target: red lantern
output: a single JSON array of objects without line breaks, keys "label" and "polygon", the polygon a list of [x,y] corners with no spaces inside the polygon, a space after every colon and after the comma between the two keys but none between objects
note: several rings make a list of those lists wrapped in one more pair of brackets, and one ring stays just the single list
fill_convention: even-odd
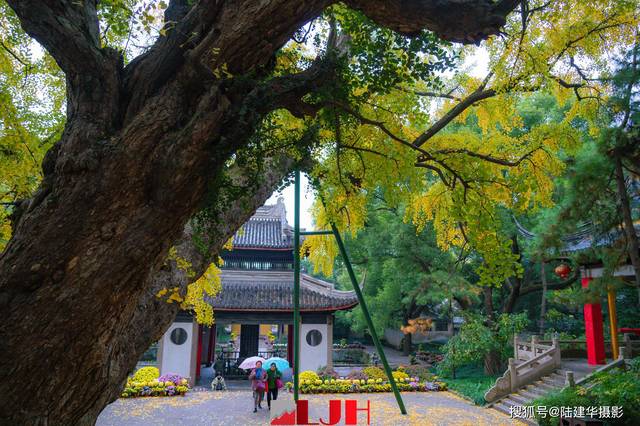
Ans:
[{"label": "red lantern", "polygon": [[571,273],[571,269],[568,264],[562,263],[555,268],[554,273],[559,277],[563,279],[564,279],[568,278],[570,273]]}]

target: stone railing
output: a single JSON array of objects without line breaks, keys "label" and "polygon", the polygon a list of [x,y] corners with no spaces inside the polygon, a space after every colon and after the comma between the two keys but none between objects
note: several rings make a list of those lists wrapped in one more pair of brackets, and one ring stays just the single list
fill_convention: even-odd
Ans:
[{"label": "stone railing", "polygon": [[[566,358],[582,358],[586,357],[586,340],[582,339],[567,339],[559,341],[562,351]],[[632,339],[632,334],[628,333],[624,333],[619,345],[626,347],[629,357],[638,356],[640,353],[640,339]],[[608,358],[610,356],[611,340],[604,340],[605,352]],[[539,343],[544,344],[552,344],[551,340],[540,340]]]},{"label": "stone railing", "polygon": [[514,337],[514,357],[509,359],[509,366],[506,372],[500,377],[496,381],[493,387],[486,392],[484,397],[487,402],[492,402],[517,390],[545,376],[550,374],[561,366],[560,346],[557,339],[553,339],[551,346],[541,344],[537,336],[533,336],[529,342],[518,341],[517,337]]},{"label": "stone railing", "polygon": [[502,397],[507,395],[511,393],[511,370],[507,369],[503,375],[497,379],[494,385],[485,393],[484,398],[487,402],[493,402]]}]

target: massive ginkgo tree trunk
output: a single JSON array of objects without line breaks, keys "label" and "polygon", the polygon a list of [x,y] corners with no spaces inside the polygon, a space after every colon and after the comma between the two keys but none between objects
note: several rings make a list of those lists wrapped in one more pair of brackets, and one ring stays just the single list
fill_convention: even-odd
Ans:
[{"label": "massive ginkgo tree trunk", "polygon": [[[266,69],[276,53],[302,24],[321,14],[332,0],[222,0],[176,1],[169,4],[167,20],[176,22],[148,51],[124,67],[120,52],[100,46],[96,0],[8,0],[26,31],[51,54],[67,77],[67,121],[64,133],[43,161],[44,178],[38,192],[16,210],[13,237],[0,258],[0,409],[1,424],[92,424],[104,406],[118,396],[124,380],[145,348],[164,332],[177,308],[155,298],[154,293],[170,281],[185,286],[186,280],[163,265],[172,244],[188,253],[190,241],[189,219],[206,201],[215,207],[210,218],[210,250],[216,251],[263,201],[295,164],[288,158],[271,158],[258,170],[229,169],[229,159],[247,144],[260,120],[269,112],[284,107],[297,116],[315,113],[316,107],[303,103],[302,98],[331,78],[331,63],[320,59],[300,74],[267,79]],[[346,6],[358,9],[379,24],[409,35],[426,28],[451,41],[474,42],[496,33],[518,1],[424,0],[347,0]],[[218,78],[220,68],[244,79]]]}]

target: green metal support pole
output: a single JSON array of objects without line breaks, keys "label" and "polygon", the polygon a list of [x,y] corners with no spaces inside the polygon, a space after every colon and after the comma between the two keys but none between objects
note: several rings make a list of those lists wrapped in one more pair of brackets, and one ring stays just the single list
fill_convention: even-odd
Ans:
[{"label": "green metal support pole", "polygon": [[332,235],[333,233],[333,231],[327,231],[322,230],[318,231],[302,231],[301,230],[300,235],[308,236],[321,235]]},{"label": "green metal support pole", "polygon": [[294,188],[295,193],[294,200],[294,246],[293,250],[294,260],[294,277],[293,300],[294,309],[293,322],[294,355],[293,360],[294,400],[297,402],[299,398],[299,376],[300,344],[299,340],[300,332],[300,307],[299,303],[300,287],[300,171],[296,169]]},{"label": "green metal support pole", "polygon": [[346,250],[338,230],[333,223],[331,226],[345,264],[348,273],[367,323],[370,333],[382,362],[396,399],[401,412],[405,416],[407,413],[403,401],[392,375],[392,371],[389,365],[380,342],[377,335],[367,307],[360,288],[358,284],[351,264],[347,255]]}]

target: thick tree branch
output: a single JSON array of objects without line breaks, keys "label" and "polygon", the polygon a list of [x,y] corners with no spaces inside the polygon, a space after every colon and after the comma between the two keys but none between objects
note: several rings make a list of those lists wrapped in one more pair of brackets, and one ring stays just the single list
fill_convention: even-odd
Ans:
[{"label": "thick tree branch", "polygon": [[150,50],[131,61],[124,70],[123,85],[123,91],[126,95],[125,101],[128,105],[124,117],[129,117],[139,110],[149,97],[171,78],[174,77],[179,68],[184,64],[186,52],[198,45],[211,30],[212,25],[221,9],[221,3],[211,0],[200,0],[193,8],[181,0],[173,0],[167,9],[165,17],[169,19],[165,25],[166,34],[160,36]]},{"label": "thick tree branch", "polygon": [[74,1],[68,0],[8,0],[9,5],[13,8],[20,19],[24,30],[46,48],[66,74],[77,75],[83,73],[99,73],[105,58],[104,52],[99,48],[99,32],[95,0]]},{"label": "thick tree branch", "polygon": [[402,86],[397,86],[396,89],[407,93],[411,93],[420,96],[429,97],[450,99],[452,100],[461,101],[462,99],[452,94],[457,88],[457,86],[445,93],[437,92],[425,91],[413,90],[401,87]]},{"label": "thick tree branch", "polygon": [[[510,285],[510,289],[509,294],[507,299],[504,303],[502,310],[503,313],[512,313],[515,307],[516,301],[520,297],[521,293],[522,283],[522,277],[514,276],[506,280]],[[517,255],[517,261],[521,263],[521,252],[517,235],[512,235],[511,240],[512,240],[511,249],[512,254]]]},{"label": "thick tree branch", "polygon": [[26,61],[21,58],[12,50],[1,40],[0,41],[0,46],[8,53],[17,61],[21,64],[26,67],[30,66]]},{"label": "thick tree branch", "polygon": [[[170,26],[165,36],[161,36],[148,53],[134,60],[125,70],[125,90],[129,104],[125,117],[125,122],[180,69],[187,65],[192,70],[190,79],[216,79],[215,74],[222,69],[234,76],[258,70],[269,63],[277,50],[286,43],[300,26],[319,15],[329,0],[313,0],[305,2],[303,7],[292,7],[290,2],[283,0],[265,2],[243,1],[232,4],[213,0],[201,0],[177,23]],[[228,31],[220,30],[228,27]]]},{"label": "thick tree branch", "polygon": [[495,96],[497,92],[493,89],[488,89],[484,90],[479,88],[454,106],[449,111],[433,124],[430,128],[415,139],[412,144],[416,147],[420,147],[469,107],[482,100]]},{"label": "thick tree branch", "polygon": [[[479,158],[485,161],[500,165],[511,167],[516,167],[533,154],[537,151],[541,149],[541,147],[537,147],[515,160],[509,160],[496,157],[475,152],[465,149],[443,149],[434,152],[437,154],[447,155],[448,154],[464,154],[473,157]],[[428,161],[423,159],[419,159],[419,161]]]},{"label": "thick tree branch", "polygon": [[499,34],[501,27],[505,25],[507,15],[519,4],[521,0],[503,0],[495,2],[483,0],[349,0],[345,2],[351,7],[361,11],[379,24],[404,34],[413,35],[424,29],[432,31],[445,40],[464,43],[476,43],[492,35]]},{"label": "thick tree branch", "polygon": [[[579,271],[574,271],[571,277],[559,282],[547,285],[547,290],[561,290],[569,287],[577,281],[579,276]],[[520,295],[521,297],[534,292],[542,291],[543,287],[542,284],[532,284],[525,287],[520,290]]]}]

